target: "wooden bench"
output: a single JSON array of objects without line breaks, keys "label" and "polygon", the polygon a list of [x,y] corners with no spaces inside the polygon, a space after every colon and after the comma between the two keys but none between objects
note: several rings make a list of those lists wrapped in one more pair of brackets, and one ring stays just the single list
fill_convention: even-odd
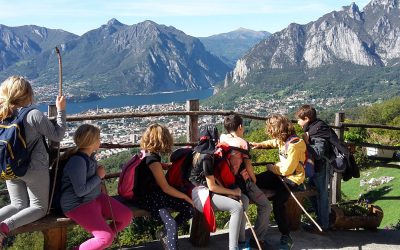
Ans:
[{"label": "wooden bench", "polygon": [[[39,220],[20,227],[10,232],[10,235],[15,235],[28,232],[41,231],[44,237],[44,249],[59,250],[66,249],[67,244],[67,227],[73,225],[77,224],[69,218],[57,215],[51,214]],[[193,245],[198,246],[207,246],[210,239],[210,234],[206,223],[203,214],[196,210],[194,217],[193,216],[190,232],[190,240]],[[287,213],[289,217],[289,228],[292,230],[296,230],[299,228],[302,211],[291,195],[286,205]],[[294,192],[297,199],[302,203],[306,197],[314,196],[318,193],[314,190],[307,190],[305,191],[300,191]],[[134,217],[150,216],[150,212],[140,209],[129,204],[125,204],[131,208]],[[269,190],[264,190],[264,192],[268,198],[272,197],[275,194]]]}]

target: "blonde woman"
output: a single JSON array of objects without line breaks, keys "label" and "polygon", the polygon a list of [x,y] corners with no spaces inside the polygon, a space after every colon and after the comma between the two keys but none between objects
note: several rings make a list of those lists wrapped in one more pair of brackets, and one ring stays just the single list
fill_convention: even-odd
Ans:
[{"label": "blonde woman", "polygon": [[275,191],[275,194],[272,198],[273,210],[276,222],[281,233],[280,249],[291,249],[293,242],[292,238],[290,237],[287,217],[285,213],[285,203],[289,197],[289,193],[281,181],[284,180],[288,187],[293,190],[297,189],[299,185],[303,183],[305,176],[305,172],[302,164],[305,160],[306,145],[304,141],[296,136],[294,126],[286,116],[278,114],[274,114],[266,120],[266,133],[271,136],[271,140],[264,141],[259,143],[253,142],[251,144],[255,149],[260,148],[267,148],[265,149],[275,148],[279,148],[280,161],[275,164],[271,164],[267,165],[267,171],[263,173],[256,175],[257,182],[257,186],[262,189],[271,189]]},{"label": "blonde woman", "polygon": [[[30,161],[28,169],[24,176],[6,181],[7,188],[10,198],[11,204],[0,209],[0,240],[2,241],[10,231],[19,227],[37,220],[45,216],[48,207],[49,195],[49,163],[48,156],[44,142],[43,136],[47,137],[49,140],[58,142],[62,140],[66,129],[66,111],[65,113],[66,102],[64,96],[57,96],[56,100],[57,114],[56,124],[51,123],[43,113],[36,109],[30,110],[23,119],[23,127],[28,150],[30,153]],[[2,83],[0,87],[0,120],[3,124],[7,124],[8,118],[15,117],[25,109],[31,109],[34,98],[33,90],[29,82],[21,76],[11,76]]]},{"label": "blonde woman", "polygon": [[[94,236],[81,244],[77,249],[87,250],[90,249],[104,249],[111,246],[116,234],[130,224],[132,217],[130,209],[116,200],[101,192],[101,182],[105,175],[105,170],[103,166],[99,166],[93,156],[100,146],[100,131],[97,127],[87,124],[83,124],[77,128],[73,138],[76,146],[63,157],[70,157],[64,168],[61,183],[61,189],[62,191],[60,201],[62,209],[65,215],[73,220],[83,228]],[[114,221],[109,225],[106,219],[110,219]]]},{"label": "blonde woman", "polygon": [[[157,235],[160,239],[164,249],[172,250],[177,249],[177,244],[178,236],[177,227],[188,220],[193,216],[193,203],[190,197],[169,185],[165,177],[161,163],[161,158],[160,154],[165,153],[169,153],[172,151],[173,139],[168,129],[164,126],[157,124],[152,124],[147,128],[142,137],[140,143],[141,149],[145,151],[146,156],[142,162],[138,167],[136,171],[136,180],[134,190],[134,200],[138,206],[146,210],[150,211],[153,218],[164,223],[164,230]],[[168,209],[179,212],[175,219],[170,215]]]}]

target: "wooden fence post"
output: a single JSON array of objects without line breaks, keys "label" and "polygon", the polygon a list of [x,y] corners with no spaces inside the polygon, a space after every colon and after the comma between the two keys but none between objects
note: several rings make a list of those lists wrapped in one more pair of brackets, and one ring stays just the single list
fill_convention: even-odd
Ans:
[{"label": "wooden fence post", "polygon": [[[186,125],[187,131],[187,142],[197,142],[198,138],[198,115],[188,115],[187,118],[187,127]],[[197,99],[193,99],[195,100],[187,100],[186,107],[186,111],[199,111],[199,100]]]},{"label": "wooden fence post", "polygon": [[[331,186],[331,204],[335,204],[339,201],[341,200],[341,184],[342,174],[335,172],[334,171]],[[343,112],[339,112],[335,114],[335,126],[340,127],[339,129],[334,129],[340,141],[344,141],[344,127],[342,126],[342,122],[344,122],[345,117],[345,113]]]},{"label": "wooden fence post", "polygon": [[[190,231],[190,237],[189,239],[193,245],[203,247],[207,246],[209,242],[210,238],[210,234],[208,230],[207,223],[204,218],[203,214],[196,210],[194,215],[192,219]],[[187,115],[187,142],[198,142],[198,132],[199,128],[198,119],[198,115]],[[187,100],[186,107],[186,111],[199,111],[199,102],[198,98],[193,100]]]}]

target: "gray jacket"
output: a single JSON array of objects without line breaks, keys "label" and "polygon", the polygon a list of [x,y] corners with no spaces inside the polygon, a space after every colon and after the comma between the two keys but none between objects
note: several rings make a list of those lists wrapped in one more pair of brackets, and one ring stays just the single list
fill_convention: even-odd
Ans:
[{"label": "gray jacket", "polygon": [[29,168],[33,170],[38,168],[49,169],[49,161],[48,154],[45,147],[44,143],[42,139],[43,136],[47,137],[49,140],[58,142],[62,140],[66,129],[66,111],[58,111],[57,114],[56,124],[53,124],[40,110],[34,109],[27,113],[24,119],[24,124],[25,136],[29,152],[31,152],[31,159]]},{"label": "gray jacket", "polygon": [[64,213],[72,210],[80,205],[91,201],[97,198],[101,192],[101,180],[97,173],[97,161],[93,158],[83,154],[84,153],[78,153],[70,158],[64,168],[61,183],[61,207]]}]

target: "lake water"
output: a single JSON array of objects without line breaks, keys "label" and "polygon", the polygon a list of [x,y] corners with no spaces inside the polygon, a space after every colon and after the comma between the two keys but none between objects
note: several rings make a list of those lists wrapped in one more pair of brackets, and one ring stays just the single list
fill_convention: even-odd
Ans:
[{"label": "lake water", "polygon": [[[164,104],[173,102],[178,103],[183,103],[187,100],[194,99],[205,99],[213,95],[213,89],[205,89],[207,90],[184,91],[180,92],[168,93],[163,93],[148,95],[136,95],[116,96],[112,96],[100,99],[95,101],[75,103],[67,103],[67,114],[74,114],[89,110],[89,109],[104,108],[116,108],[126,106],[134,106],[154,104]],[[47,112],[47,104],[39,104],[38,107],[42,112]]]}]

